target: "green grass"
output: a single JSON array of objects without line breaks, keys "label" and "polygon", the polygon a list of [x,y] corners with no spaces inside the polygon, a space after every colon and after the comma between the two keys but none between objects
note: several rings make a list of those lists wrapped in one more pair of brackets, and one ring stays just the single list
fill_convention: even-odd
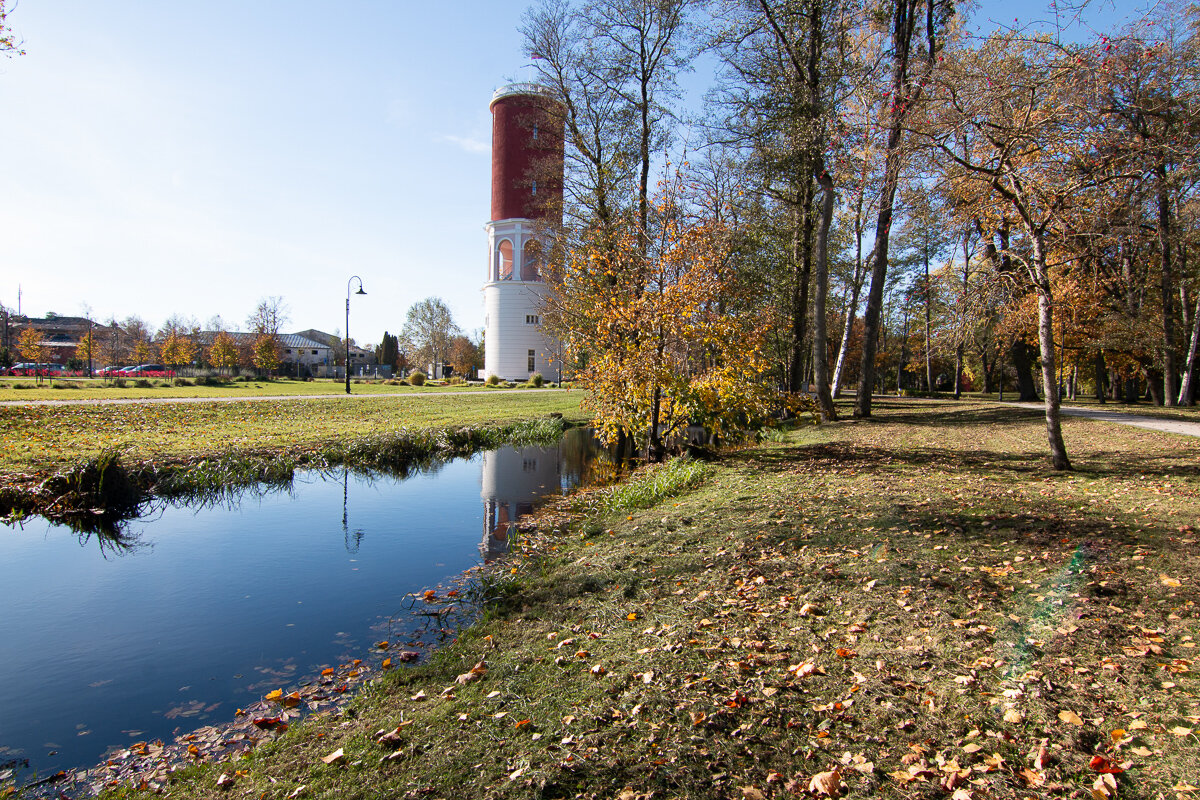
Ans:
[{"label": "green grass", "polygon": [[329,442],[353,440],[402,428],[436,428],[496,424],[560,413],[579,420],[580,392],[548,391],[517,394],[401,395],[355,399],[275,400],[233,402],[0,407],[0,475],[52,471],[110,448],[122,449],[129,461],[191,459],[232,451],[268,451],[287,452],[310,449]]},{"label": "green grass", "polygon": [[[147,378],[150,388],[135,387],[135,379],[128,379],[123,389],[101,379],[71,378],[55,378],[35,387],[33,378],[0,378],[0,401],[68,400],[184,398],[220,398],[323,395],[337,396],[345,393],[344,381],[321,380],[299,381],[291,379],[236,381],[215,385],[176,386],[170,379]],[[429,384],[419,387],[386,384],[382,381],[356,381],[352,379],[352,393],[358,395],[389,395],[426,394],[440,392],[483,391],[482,385],[446,384]]]},{"label": "green grass", "polygon": [[[491,601],[481,622],[416,669],[397,670],[364,692],[345,714],[308,720],[238,763],[188,769],[168,789],[177,798],[215,797],[217,775],[238,770],[230,795],[284,799],[302,785],[304,798],[455,797],[501,798],[744,797],[801,796],[814,775],[838,769],[846,798],[948,797],[959,788],[974,798],[1091,797],[1096,756],[1125,766],[1116,778],[1121,798],[1190,797],[1200,769],[1197,641],[1200,637],[1196,508],[1200,507],[1200,440],[1073,419],[1063,421],[1075,473],[1047,469],[1041,416],[983,403],[884,399],[872,419],[801,429],[786,439],[729,454],[700,474],[611,506],[612,492],[564,499],[524,528],[514,559],[490,574]],[[403,723],[399,747],[376,744],[374,733]],[[456,680],[482,660],[488,672],[476,682]],[[320,760],[340,747],[347,758],[338,766]],[[635,477],[634,486],[656,482],[653,470]]]}]

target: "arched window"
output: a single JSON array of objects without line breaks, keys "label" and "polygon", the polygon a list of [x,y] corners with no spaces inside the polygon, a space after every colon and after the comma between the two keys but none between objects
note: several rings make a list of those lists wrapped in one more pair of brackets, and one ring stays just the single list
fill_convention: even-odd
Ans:
[{"label": "arched window", "polygon": [[531,239],[524,244],[521,271],[521,281],[541,281],[540,269],[542,250],[542,243],[536,239]]},{"label": "arched window", "polygon": [[505,239],[498,244],[496,254],[496,280],[511,280],[513,277],[513,246],[510,240]]}]

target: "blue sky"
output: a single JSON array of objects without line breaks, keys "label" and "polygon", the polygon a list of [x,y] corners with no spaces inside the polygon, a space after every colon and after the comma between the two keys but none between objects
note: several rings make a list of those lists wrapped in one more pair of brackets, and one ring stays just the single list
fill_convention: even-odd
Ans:
[{"label": "blue sky", "polygon": [[[156,327],[175,312],[204,322],[216,313],[238,328],[262,297],[281,295],[290,309],[290,328],[343,329],[347,279],[359,274],[369,295],[352,299],[350,334],[363,343],[377,343],[384,330],[399,331],[408,306],[432,294],[444,298],[463,330],[481,328],[489,198],[490,96],[497,85],[530,78],[517,29],[527,2],[467,0],[416,3],[405,0],[211,0],[201,3],[178,0],[20,0],[8,18],[27,55],[0,61],[0,153],[5,154],[0,206],[0,303],[15,308],[20,284],[23,312],[78,315],[86,303],[96,318],[141,316]],[[1041,4],[986,3],[977,17],[1032,15]]]}]

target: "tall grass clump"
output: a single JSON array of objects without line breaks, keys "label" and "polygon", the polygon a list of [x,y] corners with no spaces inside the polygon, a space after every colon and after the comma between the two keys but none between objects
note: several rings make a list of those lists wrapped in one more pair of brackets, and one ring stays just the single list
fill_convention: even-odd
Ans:
[{"label": "tall grass clump", "polygon": [[713,471],[709,465],[687,458],[676,458],[662,464],[652,465],[636,472],[626,481],[607,490],[607,497],[602,504],[602,509],[612,513],[651,507],[667,498],[681,494],[700,485]]},{"label": "tall grass clump", "polygon": [[144,496],[137,479],[122,463],[121,452],[118,448],[107,448],[95,456],[81,461],[46,480],[39,489],[40,493],[54,495],[49,509],[70,512],[84,510],[100,510],[114,514],[123,514],[135,511]]},{"label": "tall grass clump", "polygon": [[157,496],[174,500],[211,500],[225,497],[247,487],[262,484],[274,486],[287,486],[292,481],[297,463],[293,458],[280,454],[269,455],[227,454],[204,459],[192,465],[164,470],[154,477],[153,490]]}]

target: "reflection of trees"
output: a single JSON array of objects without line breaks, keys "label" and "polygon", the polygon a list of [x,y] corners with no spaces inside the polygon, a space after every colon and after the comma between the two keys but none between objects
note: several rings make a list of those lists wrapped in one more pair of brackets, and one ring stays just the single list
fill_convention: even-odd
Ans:
[{"label": "reflection of trees", "polygon": [[595,436],[593,429],[580,427],[567,430],[559,445],[561,460],[561,485],[564,490],[578,486],[602,485],[610,483],[617,478],[628,459],[614,448],[605,448]]}]

